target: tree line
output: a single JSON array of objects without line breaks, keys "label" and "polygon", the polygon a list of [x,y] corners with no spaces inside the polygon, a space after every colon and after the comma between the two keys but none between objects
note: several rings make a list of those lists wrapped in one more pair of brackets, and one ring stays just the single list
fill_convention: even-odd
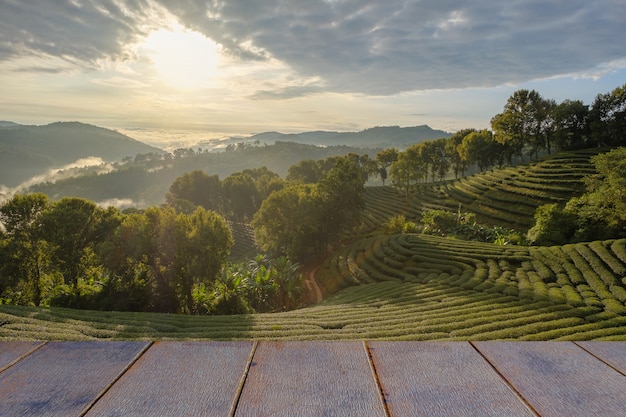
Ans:
[{"label": "tree line", "polygon": [[[222,180],[199,171],[184,174],[172,183],[164,204],[143,210],[103,208],[86,199],[67,197],[54,202],[42,193],[17,194],[0,206],[0,303],[59,306],[89,309],[145,311],[203,314],[246,313],[256,311],[279,311],[296,307],[304,303],[303,282],[298,261],[321,251],[357,222],[363,204],[362,195],[369,157],[352,154],[345,157],[331,157],[314,163],[317,177],[303,177],[308,162],[295,166],[285,180],[265,167],[235,173]],[[260,246],[268,254],[235,264],[228,259],[234,238],[226,220],[251,221],[256,227]]]},{"label": "tree line", "polygon": [[538,157],[540,153],[596,147],[614,147],[626,145],[626,84],[608,93],[597,95],[591,107],[578,100],[566,100],[558,104],[553,99],[545,99],[535,90],[518,90],[509,97],[502,112],[491,118],[491,130],[462,129],[450,137],[415,144],[402,151],[387,149],[377,153],[378,172],[383,184],[389,175],[395,185],[404,188],[407,193],[412,185],[420,182],[442,180],[452,173],[457,178],[464,175],[470,166],[476,166],[481,172],[495,165],[512,164],[515,160],[524,161],[525,156]]}]

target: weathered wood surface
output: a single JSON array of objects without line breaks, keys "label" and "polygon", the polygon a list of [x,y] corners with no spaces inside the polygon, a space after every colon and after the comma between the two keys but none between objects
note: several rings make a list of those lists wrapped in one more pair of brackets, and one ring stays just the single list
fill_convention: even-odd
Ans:
[{"label": "weathered wood surface", "polygon": [[626,375],[626,343],[622,342],[577,342],[581,347],[586,350],[617,370],[624,375]]},{"label": "weathered wood surface", "polygon": [[15,362],[27,355],[38,347],[41,346],[41,342],[27,342],[16,341],[12,342],[4,342],[1,344],[0,355],[0,372]]},{"label": "weathered wood surface", "polygon": [[497,373],[469,343],[443,342],[426,342],[422,343],[400,342],[370,342],[369,347],[391,415],[400,417],[407,416],[483,417],[522,416],[530,417],[534,415],[513,391],[505,384]]},{"label": "weathered wood surface", "polygon": [[252,354],[253,342],[204,342],[157,342],[148,350],[87,414],[87,416],[142,416],[166,417],[177,416],[228,416],[232,412],[239,389],[243,382],[248,361]]},{"label": "weathered wood surface", "polygon": [[78,415],[100,396],[103,391],[113,382],[142,351],[148,344],[144,342],[50,342],[0,373],[0,416],[54,416],[65,417]]},{"label": "weathered wood surface", "polygon": [[262,343],[257,347],[237,409],[237,416],[253,417],[258,416],[297,416],[301,417],[314,416],[385,416],[383,402],[368,357],[364,344],[359,342],[276,342],[274,343]]},{"label": "weathered wood surface", "polygon": [[626,342],[273,342],[236,342],[17,342],[0,342],[0,416],[179,416],[192,415],[248,417],[261,416],[534,416],[588,416],[625,417],[626,411]]},{"label": "weathered wood surface", "polygon": [[575,344],[567,342],[526,342],[522,343],[502,342],[475,342],[477,348],[542,417],[558,416],[626,416],[626,377]]}]

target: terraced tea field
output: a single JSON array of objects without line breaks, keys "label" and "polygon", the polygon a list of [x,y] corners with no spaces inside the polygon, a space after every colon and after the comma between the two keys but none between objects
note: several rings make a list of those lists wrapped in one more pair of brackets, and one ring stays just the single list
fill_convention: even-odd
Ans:
[{"label": "terraced tea field", "polygon": [[589,158],[598,153],[597,149],[580,151],[564,152],[553,155],[538,162],[512,167],[507,167],[469,176],[458,180],[451,180],[440,183],[419,184],[406,198],[403,190],[398,190],[388,186],[380,187],[367,187],[366,192],[366,209],[364,223],[364,232],[371,232],[395,214],[402,214],[411,219],[419,219],[423,211],[431,209],[441,209],[457,212],[460,206],[463,212],[475,213],[479,222],[511,228],[525,232],[533,225],[533,218],[536,208],[544,204],[565,202],[573,196],[581,194],[585,188],[581,180],[586,175],[595,173],[595,169]]},{"label": "terraced tea field", "polygon": [[[532,223],[532,212],[541,204],[565,200],[582,191],[581,177],[595,171],[589,161],[594,151],[561,154],[534,164],[500,170],[433,185],[422,185],[407,198],[392,187],[367,188],[364,234],[339,249],[320,266],[315,277],[323,292],[331,295],[318,305],[283,313],[209,317],[139,313],[77,311],[67,309],[0,306],[0,340],[160,339],[195,340],[199,339],[346,340],[350,339],[421,340],[486,340],[505,339],[528,340],[626,340],[626,239],[548,247],[503,246],[416,234],[381,235],[378,231],[382,223],[398,213],[417,220],[424,209],[442,208],[475,212],[481,222],[526,230]],[[239,245],[233,255],[244,256],[255,249],[247,225],[231,225]]]},{"label": "terraced tea field", "polygon": [[318,279],[327,290],[353,285],[338,292],[318,305],[285,313],[211,317],[201,317],[140,313],[99,312],[0,306],[0,339],[179,339],[262,339],[319,340],[376,339],[399,340],[478,340],[511,339],[525,340],[576,339],[626,340],[626,239],[555,247],[510,247],[452,240],[424,235],[394,235],[357,241],[327,261],[318,274]]}]

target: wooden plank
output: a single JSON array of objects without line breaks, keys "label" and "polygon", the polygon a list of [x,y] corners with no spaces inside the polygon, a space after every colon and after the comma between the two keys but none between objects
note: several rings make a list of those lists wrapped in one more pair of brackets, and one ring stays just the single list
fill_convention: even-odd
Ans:
[{"label": "wooden plank", "polygon": [[472,416],[481,417],[522,416],[529,417],[535,415],[531,411],[489,364],[469,343],[456,342],[369,342],[370,354],[386,399],[390,414],[395,417],[412,416]]},{"label": "wooden plank", "polygon": [[542,417],[558,416],[599,416],[608,417],[625,415],[626,393],[626,378],[622,375],[573,343],[569,342],[476,342],[475,346],[515,388]]},{"label": "wooden plank", "polygon": [[246,368],[254,346],[254,342],[156,342],[109,391],[96,403],[86,416],[156,416],[226,416],[230,415],[245,375]]},{"label": "wooden plank", "polygon": [[42,344],[42,342],[11,341],[0,342],[0,372],[5,369],[24,356],[31,352]]},{"label": "wooden plank", "polygon": [[266,416],[297,416],[301,417],[316,416],[385,416],[385,411],[379,389],[372,371],[364,344],[360,342],[319,342],[262,342],[258,345],[235,415],[243,417]]},{"label": "wooden plank", "polygon": [[80,415],[126,368],[149,343],[143,342],[50,342],[0,374],[0,408],[2,415],[13,416],[54,416],[67,417]]},{"label": "wooden plank", "polygon": [[616,369],[624,375],[626,375],[626,342],[616,341],[607,341],[603,342],[597,341],[599,342],[578,342],[576,343],[600,359]]}]

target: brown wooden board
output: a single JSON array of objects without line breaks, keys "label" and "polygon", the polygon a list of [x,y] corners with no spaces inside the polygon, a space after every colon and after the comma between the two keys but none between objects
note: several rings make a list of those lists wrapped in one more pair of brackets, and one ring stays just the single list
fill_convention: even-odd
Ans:
[{"label": "brown wooden board", "polygon": [[234,404],[245,375],[246,368],[254,346],[253,342],[156,342],[133,366],[94,406],[86,415],[90,417],[99,416],[228,416]]},{"label": "brown wooden board", "polygon": [[42,342],[11,341],[0,342],[0,372],[42,344]]},{"label": "brown wooden board", "polygon": [[524,403],[507,384],[469,343],[461,342],[369,342],[370,353],[391,415],[395,417],[412,416],[446,416],[471,416],[482,417],[521,416],[530,417],[534,415]]},{"label": "brown wooden board", "polygon": [[622,417],[626,415],[626,377],[602,362],[572,342],[475,342],[476,347],[521,394],[542,417],[601,416],[605,417],[618,416]]},{"label": "brown wooden board", "polygon": [[78,416],[116,379],[147,345],[147,342],[50,342],[26,357],[0,374],[0,416],[54,416],[65,417]]},{"label": "brown wooden board", "polygon": [[585,349],[623,374],[626,375],[626,342],[616,341],[607,341],[603,342],[578,342],[576,343]]},{"label": "brown wooden board", "polygon": [[381,396],[372,371],[364,344],[360,342],[260,342],[256,350],[235,415],[242,417],[267,416],[296,416],[300,417],[317,416],[357,416],[361,417],[374,416],[386,416]]}]

